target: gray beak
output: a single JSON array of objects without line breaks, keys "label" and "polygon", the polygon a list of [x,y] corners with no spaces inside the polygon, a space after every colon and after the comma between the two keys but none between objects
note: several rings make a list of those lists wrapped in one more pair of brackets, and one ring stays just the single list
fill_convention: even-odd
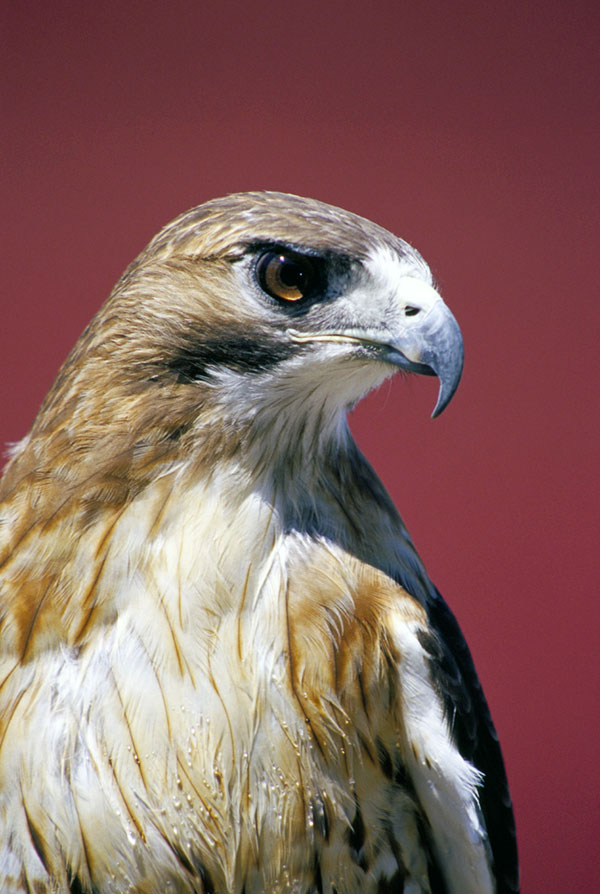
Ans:
[{"label": "gray beak", "polygon": [[313,344],[317,342],[351,344],[358,345],[377,358],[409,372],[438,377],[440,381],[438,397],[432,416],[440,415],[452,398],[458,386],[462,374],[464,353],[461,333],[456,320],[435,289],[423,280],[410,276],[404,276],[401,280],[389,304],[386,323],[366,330],[303,332],[291,328],[286,331],[288,336],[293,342]]},{"label": "gray beak", "polygon": [[410,304],[411,315],[405,318],[402,334],[392,340],[389,346],[392,350],[386,359],[409,372],[439,376],[440,386],[437,402],[432,414],[433,418],[439,416],[451,400],[458,386],[462,373],[464,357],[463,339],[458,324],[449,309],[433,289],[429,289],[436,299]]}]

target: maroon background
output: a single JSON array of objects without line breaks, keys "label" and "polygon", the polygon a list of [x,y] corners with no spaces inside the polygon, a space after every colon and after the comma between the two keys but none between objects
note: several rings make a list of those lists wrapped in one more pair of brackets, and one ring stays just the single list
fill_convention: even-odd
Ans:
[{"label": "maroon background", "polygon": [[599,164],[598,83],[599,16],[595,2],[494,3],[308,2],[289,8],[274,2],[158,2],[10,3],[3,60],[9,87],[2,245],[4,276],[0,362],[1,443],[23,437],[61,361],[120,273],[160,226],[182,210],[220,193],[253,188],[280,189],[316,197],[369,216],[415,244],[432,265],[466,336],[467,362],[463,384],[452,406],[438,421],[429,421],[436,385],[428,380],[396,381],[362,404],[351,421],[359,441],[389,487],[434,578],[454,608],[468,637],[500,731],[516,806],[525,892],[593,891],[598,881],[598,747],[596,554],[598,405],[591,392],[598,368]]}]

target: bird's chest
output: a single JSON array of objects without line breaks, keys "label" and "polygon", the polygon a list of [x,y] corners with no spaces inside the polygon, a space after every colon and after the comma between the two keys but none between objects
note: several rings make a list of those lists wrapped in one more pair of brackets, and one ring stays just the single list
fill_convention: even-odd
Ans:
[{"label": "bird's chest", "polygon": [[[331,890],[333,882],[338,892],[370,889],[376,878],[394,875],[396,840],[418,841],[415,801],[403,780],[404,733],[398,650],[392,631],[395,621],[424,622],[423,608],[387,576],[326,540],[281,532],[267,506],[249,499],[228,513],[205,485],[174,508],[157,491],[155,511],[123,520],[101,580],[121,609],[114,624],[68,668],[54,686],[69,713],[83,718],[64,747],[72,750],[73,806],[63,822],[82,831],[81,848],[93,865],[93,873],[117,889],[149,883],[149,890],[203,890],[238,892]],[[147,515],[161,522],[144,529]]]},{"label": "bird's chest", "polygon": [[202,578],[195,577],[196,597],[182,590],[183,609],[163,600],[159,611],[169,618],[170,637],[165,637],[164,673],[152,702],[153,729],[162,728],[163,744],[150,750],[168,769],[144,774],[164,782],[153,798],[163,811],[165,835],[172,839],[174,832],[218,890],[317,892],[327,879],[335,880],[337,891],[369,890],[375,879],[394,876],[396,837],[405,838],[407,851],[419,840],[415,804],[403,778],[402,698],[398,674],[399,655],[390,630],[390,616],[422,621],[422,608],[385,575],[331,545],[300,537],[282,538],[266,533],[262,550],[230,550],[220,563],[203,562]]}]

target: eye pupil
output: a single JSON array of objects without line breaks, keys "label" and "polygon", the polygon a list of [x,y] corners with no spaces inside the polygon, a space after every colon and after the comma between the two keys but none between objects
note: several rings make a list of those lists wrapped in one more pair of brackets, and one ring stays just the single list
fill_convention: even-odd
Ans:
[{"label": "eye pupil", "polygon": [[306,279],[306,271],[297,263],[288,259],[283,256],[279,257],[280,266],[279,275],[281,282],[285,285],[290,287],[297,286],[299,287],[303,285]]},{"label": "eye pupil", "polygon": [[298,301],[305,297],[315,285],[315,268],[312,259],[299,254],[268,251],[259,257],[256,267],[257,278],[262,289],[272,297],[280,301],[289,302]]}]

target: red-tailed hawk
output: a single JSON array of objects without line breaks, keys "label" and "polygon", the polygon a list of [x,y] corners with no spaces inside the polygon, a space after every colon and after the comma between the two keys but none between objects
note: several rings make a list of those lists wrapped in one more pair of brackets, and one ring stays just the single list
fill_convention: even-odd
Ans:
[{"label": "red-tailed hawk", "polygon": [[388,495],[350,436],[345,412],[367,392],[398,371],[439,375],[438,413],[456,390],[462,367],[462,340],[455,320],[434,288],[428,266],[411,246],[366,220],[319,202],[276,193],[252,193],[211,201],[181,216],[162,231],[128,269],[68,357],[26,438],[15,448],[0,485],[0,887],[3,892],[145,892],[344,894],[379,892],[481,894],[517,891],[516,849],[511,807],[499,746],[471,659],[455,620],[431,582]]}]

